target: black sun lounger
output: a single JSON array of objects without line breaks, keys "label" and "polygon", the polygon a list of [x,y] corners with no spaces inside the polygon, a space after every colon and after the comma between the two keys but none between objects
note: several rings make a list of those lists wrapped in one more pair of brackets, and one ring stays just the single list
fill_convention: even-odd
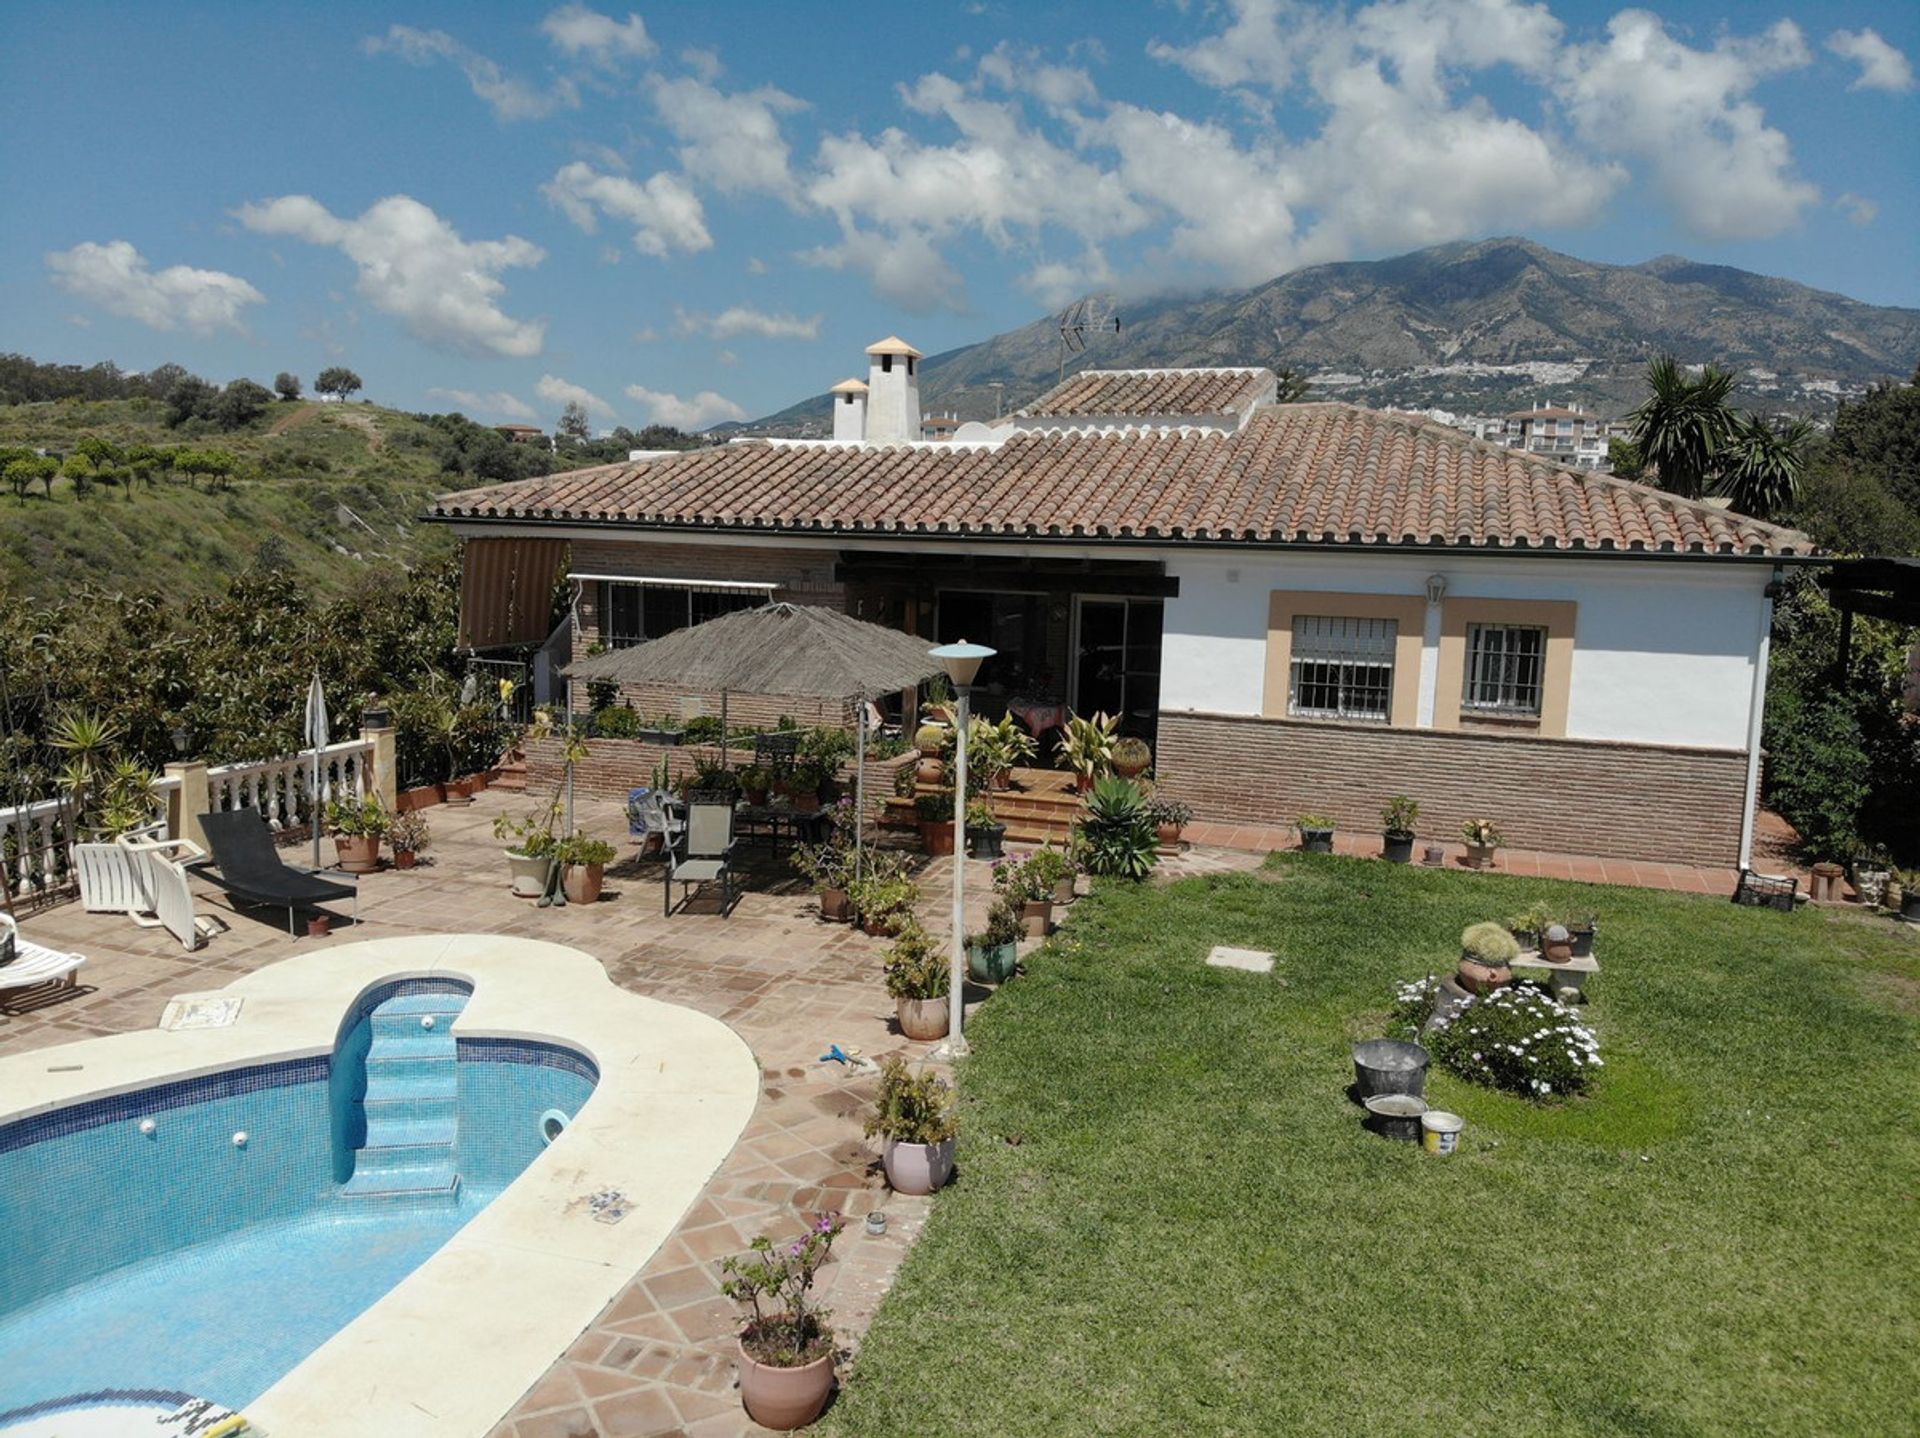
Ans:
[{"label": "black sun lounger", "polygon": [[239,902],[288,908],[290,934],[297,936],[294,922],[297,909],[344,898],[354,899],[354,919],[357,924],[357,889],[353,884],[334,881],[287,865],[280,857],[265,819],[255,810],[241,809],[201,815],[201,823],[212,857],[193,867]]}]

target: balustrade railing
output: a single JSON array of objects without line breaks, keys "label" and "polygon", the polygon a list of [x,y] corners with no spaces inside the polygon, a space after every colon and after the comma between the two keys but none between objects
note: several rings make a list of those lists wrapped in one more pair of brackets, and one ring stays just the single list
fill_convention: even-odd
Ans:
[{"label": "balustrade railing", "polygon": [[[274,758],[210,767],[207,771],[209,809],[212,813],[247,807],[261,812],[274,830],[306,825],[313,811],[314,750]],[[361,799],[370,788],[373,746],[370,739],[354,739],[320,749],[318,802],[322,805],[335,798]]]},{"label": "balustrade railing", "polygon": [[16,896],[27,897],[71,887],[73,880],[68,849],[72,841],[71,822],[65,802],[55,797],[0,810],[0,823],[4,823],[4,832],[0,834],[0,873]]}]

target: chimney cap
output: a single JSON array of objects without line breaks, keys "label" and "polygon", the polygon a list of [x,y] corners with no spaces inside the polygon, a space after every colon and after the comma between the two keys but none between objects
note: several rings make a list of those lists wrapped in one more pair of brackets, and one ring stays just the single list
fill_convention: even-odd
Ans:
[{"label": "chimney cap", "polygon": [[870,387],[863,381],[856,378],[848,378],[832,386],[829,392],[835,394],[866,394]]},{"label": "chimney cap", "polygon": [[868,346],[865,352],[870,355],[902,354],[917,358],[924,357],[921,352],[897,336],[890,336]]}]

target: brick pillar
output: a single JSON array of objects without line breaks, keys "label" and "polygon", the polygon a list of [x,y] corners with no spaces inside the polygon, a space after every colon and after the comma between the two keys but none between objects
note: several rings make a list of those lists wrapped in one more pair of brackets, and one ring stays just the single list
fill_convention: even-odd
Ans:
[{"label": "brick pillar", "polygon": [[168,763],[164,769],[165,778],[179,781],[167,790],[167,829],[169,838],[189,840],[204,849],[207,845],[200,819],[210,809],[210,797],[206,763],[202,761]]},{"label": "brick pillar", "polygon": [[371,769],[368,785],[368,792],[377,796],[382,805],[390,812],[396,811],[397,803],[396,731],[390,723],[369,725],[362,723],[362,737],[372,743]]}]

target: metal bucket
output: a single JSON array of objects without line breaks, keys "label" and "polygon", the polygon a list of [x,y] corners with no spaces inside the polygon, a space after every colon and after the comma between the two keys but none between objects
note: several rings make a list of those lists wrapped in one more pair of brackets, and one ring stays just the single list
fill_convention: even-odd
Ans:
[{"label": "metal bucket", "polygon": [[1357,1095],[1362,1102],[1373,1096],[1394,1093],[1422,1096],[1430,1058],[1428,1051],[1420,1044],[1385,1038],[1354,1044],[1352,1050]]},{"label": "metal bucket", "polygon": [[1386,1138],[1411,1143],[1418,1142],[1421,1134],[1421,1117],[1427,1110],[1426,1100],[1415,1095],[1400,1093],[1370,1096],[1365,1102],[1369,1115],[1366,1125],[1374,1132]]},{"label": "metal bucket", "polygon": [[1464,1120],[1457,1115],[1445,1111],[1431,1110],[1421,1114],[1422,1146],[1427,1153],[1443,1156],[1450,1155],[1456,1151],[1460,1133],[1464,1126]]}]

